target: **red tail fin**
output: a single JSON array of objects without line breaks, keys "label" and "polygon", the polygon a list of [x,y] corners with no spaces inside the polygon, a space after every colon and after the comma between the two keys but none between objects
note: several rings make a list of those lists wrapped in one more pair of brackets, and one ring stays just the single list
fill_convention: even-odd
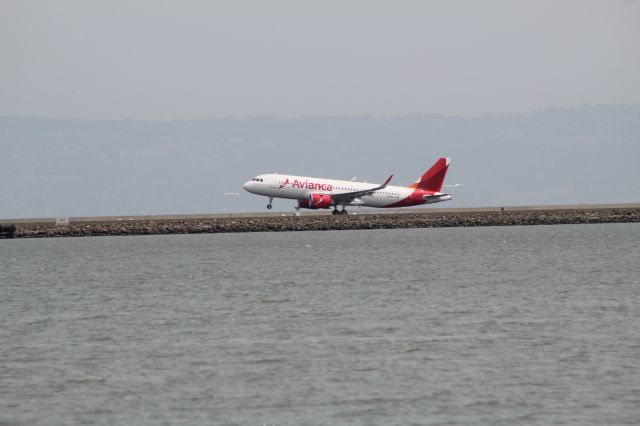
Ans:
[{"label": "red tail fin", "polygon": [[436,162],[428,171],[424,173],[420,180],[409,186],[411,188],[416,188],[433,192],[440,192],[447,172],[450,161],[450,159],[445,157],[440,157]]}]

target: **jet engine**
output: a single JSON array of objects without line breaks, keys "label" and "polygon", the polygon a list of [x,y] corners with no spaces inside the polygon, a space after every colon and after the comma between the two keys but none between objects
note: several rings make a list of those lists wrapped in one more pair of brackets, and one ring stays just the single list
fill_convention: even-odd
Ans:
[{"label": "jet engine", "polygon": [[324,194],[314,193],[310,194],[308,199],[300,200],[299,199],[298,204],[299,208],[316,209],[326,209],[332,207],[332,197],[328,194]]},{"label": "jet engine", "polygon": [[330,208],[332,204],[332,199],[331,195],[327,194],[322,194],[314,193],[309,195],[309,203],[312,208]]}]

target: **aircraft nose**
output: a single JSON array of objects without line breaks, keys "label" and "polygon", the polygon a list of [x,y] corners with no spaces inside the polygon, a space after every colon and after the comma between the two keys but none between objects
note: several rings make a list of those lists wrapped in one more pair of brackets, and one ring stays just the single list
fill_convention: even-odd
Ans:
[{"label": "aircraft nose", "polygon": [[251,181],[248,181],[243,184],[243,188],[247,191],[250,191],[251,183]]}]

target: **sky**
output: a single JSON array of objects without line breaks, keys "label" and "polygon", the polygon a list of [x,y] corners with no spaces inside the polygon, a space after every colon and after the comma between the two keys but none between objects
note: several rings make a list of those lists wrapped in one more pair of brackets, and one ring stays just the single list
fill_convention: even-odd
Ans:
[{"label": "sky", "polygon": [[151,120],[186,120],[210,117],[341,115],[393,116],[407,114],[439,114],[470,117],[485,114],[524,114],[548,108],[607,103],[640,104],[640,1],[618,0],[505,0],[385,1],[367,0],[279,1],[41,0],[0,0],[0,115]]}]

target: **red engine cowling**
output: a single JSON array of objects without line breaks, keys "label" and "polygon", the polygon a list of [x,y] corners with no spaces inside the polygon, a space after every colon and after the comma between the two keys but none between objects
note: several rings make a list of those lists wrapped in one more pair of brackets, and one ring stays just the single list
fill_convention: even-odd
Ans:
[{"label": "red engine cowling", "polygon": [[298,201],[298,205],[300,208],[315,209],[324,209],[332,207],[332,199],[331,195],[327,194],[323,194],[313,193],[315,194],[310,194],[308,199],[300,200]]},{"label": "red engine cowling", "polygon": [[330,208],[332,204],[332,199],[331,195],[327,194],[323,194],[313,193],[315,194],[310,194],[309,199],[309,203],[312,208]]},{"label": "red engine cowling", "polygon": [[298,200],[298,207],[301,208],[309,209],[311,208],[308,199],[304,199],[302,200]]}]

